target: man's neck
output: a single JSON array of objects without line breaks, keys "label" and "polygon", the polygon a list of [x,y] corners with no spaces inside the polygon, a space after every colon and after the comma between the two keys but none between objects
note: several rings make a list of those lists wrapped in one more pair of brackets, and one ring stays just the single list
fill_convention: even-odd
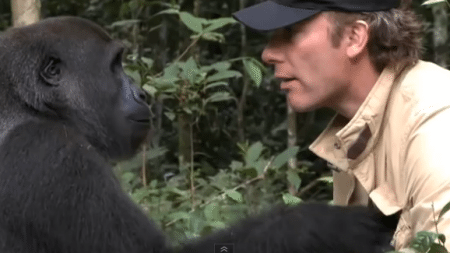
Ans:
[{"label": "man's neck", "polygon": [[358,62],[349,66],[349,76],[350,84],[348,89],[345,95],[341,96],[342,98],[334,109],[340,114],[349,119],[353,118],[356,113],[365,100],[380,76],[380,73],[378,72],[370,61],[368,57],[365,57]]}]

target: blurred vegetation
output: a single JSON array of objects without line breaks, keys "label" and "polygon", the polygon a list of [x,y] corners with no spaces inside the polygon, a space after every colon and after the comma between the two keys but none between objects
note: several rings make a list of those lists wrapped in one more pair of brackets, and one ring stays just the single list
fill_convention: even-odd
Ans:
[{"label": "blurred vegetation", "polygon": [[[207,233],[214,229],[223,227],[239,218],[253,214],[281,202],[294,204],[304,200],[330,201],[331,197],[332,179],[325,163],[306,149],[324,128],[334,113],[326,109],[296,115],[296,146],[287,146],[287,134],[288,120],[285,96],[279,89],[272,70],[260,63],[260,55],[269,35],[256,33],[246,29],[231,18],[231,13],[263,0],[170,0],[160,1],[138,0],[41,0],[43,17],[71,15],[87,18],[103,26],[116,38],[121,40],[126,46],[124,62],[127,73],[148,93],[153,114],[151,134],[142,151],[132,160],[117,164],[115,168],[124,188],[176,242]],[[432,5],[422,6],[423,1],[413,0],[413,7],[423,19],[426,28],[424,59],[447,67],[449,57],[448,42],[448,5],[446,1],[432,0]],[[11,14],[9,0],[0,0],[0,31],[11,26]],[[296,158],[294,166],[286,166],[291,158]]]}]

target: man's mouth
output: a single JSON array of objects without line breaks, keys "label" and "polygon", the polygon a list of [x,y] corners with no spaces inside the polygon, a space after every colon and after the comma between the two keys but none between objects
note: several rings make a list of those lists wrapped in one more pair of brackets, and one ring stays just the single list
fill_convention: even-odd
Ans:
[{"label": "man's mouth", "polygon": [[285,83],[292,81],[296,79],[294,78],[277,78],[282,82],[287,82]]},{"label": "man's mouth", "polygon": [[281,81],[280,86],[280,90],[283,91],[287,92],[289,87],[288,86],[287,84],[292,81],[297,80],[294,78],[277,78]]}]

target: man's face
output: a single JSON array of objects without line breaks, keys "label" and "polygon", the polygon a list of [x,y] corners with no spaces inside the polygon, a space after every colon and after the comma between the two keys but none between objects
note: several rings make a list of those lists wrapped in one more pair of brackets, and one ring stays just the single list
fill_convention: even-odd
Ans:
[{"label": "man's face", "polygon": [[320,14],[311,20],[305,21],[295,25],[290,31],[287,29],[278,29],[272,36],[271,40],[262,53],[262,60],[268,64],[274,65],[275,72],[275,76],[281,80],[280,89],[287,91],[288,100],[295,111],[302,112],[313,110],[317,108],[326,107],[335,108],[341,103],[344,98],[349,85],[348,74],[348,59],[343,46],[333,47],[330,36],[332,27],[328,18],[324,14]]}]

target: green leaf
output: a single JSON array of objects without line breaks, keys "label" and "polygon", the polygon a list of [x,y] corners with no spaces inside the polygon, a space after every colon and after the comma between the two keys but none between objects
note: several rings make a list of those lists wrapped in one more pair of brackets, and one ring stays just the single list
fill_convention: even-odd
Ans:
[{"label": "green leaf", "polygon": [[170,78],[161,77],[161,78],[150,79],[149,84],[158,90],[165,92],[166,92],[170,89],[171,89],[175,88],[175,84],[179,81],[179,78],[174,77]]},{"label": "green leaf", "polygon": [[140,86],[141,82],[141,77],[139,73],[140,72],[136,70],[132,71],[127,69],[125,69],[126,74],[131,77],[134,81],[134,82]]},{"label": "green leaf", "polygon": [[254,164],[256,161],[261,155],[264,148],[261,142],[256,142],[250,146],[246,153],[245,160],[246,165],[252,167],[254,166]]},{"label": "green leaf", "polygon": [[230,167],[232,170],[233,171],[242,169],[244,165],[242,162],[236,161],[232,161],[232,164],[231,162]]},{"label": "green leaf", "polygon": [[250,60],[246,59],[242,61],[243,62],[247,73],[250,77],[256,86],[259,87],[262,81],[262,72],[260,68],[255,64],[253,59]]},{"label": "green leaf", "polygon": [[175,194],[182,196],[187,196],[189,193],[185,191],[179,189],[175,187],[168,187],[167,190]]},{"label": "green leaf", "polygon": [[428,253],[448,253],[448,252],[445,247],[439,244],[435,243],[433,243],[430,248],[430,252],[429,250]]},{"label": "green leaf", "polygon": [[291,170],[287,171],[286,175],[289,183],[294,186],[297,191],[299,189],[301,184],[301,180],[298,174]]},{"label": "green leaf", "polygon": [[149,149],[146,153],[146,159],[149,160],[155,159],[155,158],[163,156],[169,151],[167,148],[163,147],[157,147]]},{"label": "green leaf", "polygon": [[181,71],[181,69],[179,63],[173,63],[166,67],[164,70],[163,78],[169,79],[170,78],[178,78]]},{"label": "green leaf", "polygon": [[228,86],[228,83],[224,81],[220,81],[222,82],[215,82],[208,85],[203,88],[203,90],[205,90],[216,87],[221,86]]},{"label": "green leaf", "polygon": [[137,0],[133,0],[129,2],[129,6],[131,10],[131,12],[135,12],[139,7],[140,4],[139,3]]},{"label": "green leaf", "polygon": [[145,188],[139,188],[141,189],[137,189],[132,195],[132,197],[137,203],[141,203],[142,199],[143,200],[150,195],[150,192]]},{"label": "green leaf", "polygon": [[272,163],[272,168],[274,169],[278,169],[284,165],[292,158],[296,156],[299,151],[299,147],[298,146],[294,146],[287,149],[280,154],[276,156]]},{"label": "green leaf", "polygon": [[170,213],[168,216],[169,219],[174,220],[189,220],[190,218],[190,217],[189,213],[180,211],[181,212],[178,212]]},{"label": "green leaf", "polygon": [[208,72],[212,70],[215,70],[219,72],[222,70],[228,70],[231,66],[231,62],[227,61],[221,61],[223,62],[218,62],[208,66],[203,66],[201,69],[201,71],[206,72]]},{"label": "green leaf", "polygon": [[126,16],[130,13],[130,9],[128,3],[122,3],[121,8],[120,6],[119,17],[121,17],[122,18]]},{"label": "green leaf", "polygon": [[181,71],[180,76],[182,79],[187,80],[188,80],[190,84],[195,84],[195,81],[194,81],[199,73],[199,69],[198,66],[193,57],[191,57],[184,63],[180,64]]},{"label": "green leaf", "polygon": [[179,10],[171,8],[169,9],[167,9],[159,12],[153,15],[154,16],[165,14],[179,14]]},{"label": "green leaf", "polygon": [[151,189],[155,189],[157,187],[158,181],[159,180],[155,179],[151,181],[149,185],[149,186]]},{"label": "green leaf", "polygon": [[243,200],[242,194],[234,190],[229,190],[225,192],[226,195],[235,201],[242,204]]},{"label": "green leaf", "polygon": [[150,85],[146,84],[143,87],[143,89],[149,93],[152,97],[155,97],[156,92],[157,94],[157,89],[154,87]]},{"label": "green leaf", "polygon": [[180,12],[180,14],[179,15],[181,20],[188,28],[197,33],[203,33],[203,28],[202,24],[207,23],[206,19],[193,16],[193,15],[187,12]]},{"label": "green leaf", "polygon": [[331,184],[333,183],[333,177],[331,176],[327,176],[329,177],[322,177],[317,180],[321,181]]},{"label": "green leaf", "polygon": [[228,71],[221,71],[213,75],[208,77],[206,80],[209,84],[209,82],[213,82],[225,79],[237,77],[241,77],[242,75],[240,72],[231,70],[226,70]]},{"label": "green leaf", "polygon": [[208,221],[220,220],[220,214],[218,205],[214,203],[210,203],[212,204],[207,205],[204,210],[205,217],[206,217]]},{"label": "green leaf", "polygon": [[427,231],[421,231],[417,233],[415,237],[411,243],[411,248],[419,252],[427,252],[430,248],[438,236],[436,233]]},{"label": "green leaf", "polygon": [[444,245],[446,241],[446,238],[444,234],[438,234],[438,238],[440,242],[441,241]]},{"label": "green leaf", "polygon": [[201,38],[205,40],[212,41],[216,42],[223,43],[225,42],[225,38],[223,34],[210,32],[211,33],[203,33],[201,36]]},{"label": "green leaf", "polygon": [[428,0],[423,3],[421,4],[424,5],[430,5],[439,3],[446,2],[446,0]]},{"label": "green leaf", "polygon": [[206,99],[205,103],[214,102],[218,102],[230,100],[234,99],[234,98],[230,96],[229,92],[218,92],[214,93],[209,97]]},{"label": "green leaf", "polygon": [[208,20],[209,27],[208,25],[204,32],[211,32],[213,31],[229,24],[234,24],[238,22],[233,18],[220,18],[216,19]]},{"label": "green leaf", "polygon": [[269,161],[268,161],[264,159],[260,159],[258,160],[257,160],[254,166],[254,167],[256,171],[258,176],[263,174],[264,173],[264,169],[265,169]]},{"label": "green leaf", "polygon": [[123,20],[115,22],[110,25],[111,28],[118,27],[131,26],[139,23],[140,22],[142,21],[140,20],[134,19],[131,19],[127,20]]},{"label": "green leaf", "polygon": [[166,112],[164,113],[167,118],[169,118],[169,120],[174,121],[176,117],[176,114],[172,112]]},{"label": "green leaf", "polygon": [[141,61],[146,64],[147,68],[150,69],[151,69],[154,63],[154,60],[150,58],[145,57],[141,57]]},{"label": "green leaf", "polygon": [[126,172],[121,175],[122,182],[129,184],[129,183],[135,179],[136,179],[137,175],[135,173],[131,172]]},{"label": "green leaf", "polygon": [[297,205],[303,201],[299,198],[288,193],[284,193],[282,198],[283,198],[284,203],[288,205]]},{"label": "green leaf", "polygon": [[438,221],[440,220],[442,216],[450,210],[450,202],[446,204],[443,208],[438,217]]},{"label": "green leaf", "polygon": [[216,221],[212,221],[208,224],[211,226],[218,229],[223,229],[227,227],[227,226],[224,222],[215,220]]}]

